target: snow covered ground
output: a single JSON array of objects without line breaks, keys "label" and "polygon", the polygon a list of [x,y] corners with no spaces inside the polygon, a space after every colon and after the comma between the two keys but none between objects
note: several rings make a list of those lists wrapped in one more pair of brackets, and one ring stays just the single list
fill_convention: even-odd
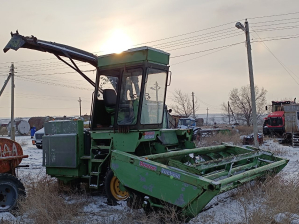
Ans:
[{"label": "snow covered ground", "polygon": [[[199,214],[197,217],[190,221],[190,223],[206,223],[207,217],[212,216],[214,220],[218,220],[218,223],[239,223],[243,221],[244,211],[237,201],[230,197],[230,192],[227,192],[216,197],[206,206],[206,210]],[[45,169],[42,165],[42,150],[37,148],[33,145],[32,145],[30,136],[17,136],[16,141],[20,143],[23,149],[24,154],[29,155],[29,158],[23,160],[21,164],[30,166],[27,168],[22,168],[18,169],[18,175],[20,179],[26,176],[27,174],[46,175]],[[94,196],[93,200],[83,208],[83,212],[85,212],[88,217],[90,217],[89,221],[93,221],[96,223],[99,218],[105,218],[108,220],[114,219],[115,215],[119,214],[119,211],[127,211],[126,203],[122,202],[117,206],[112,207],[106,204],[106,198],[103,196]],[[294,176],[298,176],[299,169],[299,148],[293,148],[288,146],[284,146],[271,139],[264,142],[261,148],[267,150],[274,151],[283,155],[281,156],[290,160],[287,166],[282,171],[287,178],[293,178]],[[5,217],[12,217],[6,213],[1,215],[5,219]]]}]

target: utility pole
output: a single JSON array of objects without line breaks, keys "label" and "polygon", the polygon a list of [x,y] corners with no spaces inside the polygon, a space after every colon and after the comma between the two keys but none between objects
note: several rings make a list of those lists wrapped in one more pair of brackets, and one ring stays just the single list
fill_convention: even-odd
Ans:
[{"label": "utility pole", "polygon": [[79,101],[78,99],[80,110],[80,118],[81,116],[81,101],[82,103],[81,97],[79,97]]},{"label": "utility pole", "polygon": [[228,102],[228,111],[229,123],[230,125],[230,112],[229,107],[230,109],[229,100]]},{"label": "utility pole", "polygon": [[258,140],[257,141],[258,135],[257,122],[256,109],[255,92],[254,85],[253,68],[252,63],[251,46],[250,42],[249,25],[247,19],[245,21],[245,27],[239,22],[236,23],[236,27],[239,29],[241,29],[245,32],[246,38],[247,51],[248,61],[249,74],[250,84],[251,93],[252,109],[253,124],[254,134],[254,143],[255,147],[259,147]]},{"label": "utility pole", "polygon": [[14,65],[12,62],[10,71],[11,79],[11,129],[10,133],[11,137],[11,140],[15,141],[15,135],[14,118],[14,86],[15,88],[14,83]]},{"label": "utility pole", "polygon": [[206,110],[207,110],[207,118],[206,125],[208,125],[208,109],[209,111],[208,107]]},{"label": "utility pole", "polygon": [[157,80],[156,83],[155,82],[154,87],[151,87],[149,88],[156,91],[156,97],[157,111],[157,122],[159,122],[159,110],[160,112],[159,103],[158,99],[159,101],[158,94],[159,89],[161,89],[160,85],[159,87]]},{"label": "utility pole", "polygon": [[195,111],[194,100],[194,92],[192,92],[192,97],[193,111],[193,118],[196,119],[195,115]]}]

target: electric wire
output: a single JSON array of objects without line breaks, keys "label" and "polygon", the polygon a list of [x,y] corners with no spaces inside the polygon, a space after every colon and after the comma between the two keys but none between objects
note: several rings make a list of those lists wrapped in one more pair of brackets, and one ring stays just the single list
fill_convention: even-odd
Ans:
[{"label": "electric wire", "polygon": [[[234,30],[235,32],[235,28],[231,27],[233,28],[219,30],[208,33],[203,34],[189,37],[172,41],[153,45],[153,46],[158,47],[164,46],[168,44],[181,43],[180,41],[188,40],[193,39],[204,38],[212,37],[216,36],[217,37],[222,36],[227,33],[231,34],[231,30]],[[210,34],[212,35],[209,35]]]},{"label": "electric wire", "polygon": [[246,18],[249,19],[258,19],[265,18],[274,17],[283,16],[290,15],[299,14],[299,12],[291,12],[293,13],[278,14],[269,15],[265,16],[253,17]]},{"label": "electric wire", "polygon": [[39,83],[43,84],[56,86],[60,86],[68,88],[78,89],[79,90],[84,90],[91,91],[94,89],[90,89],[76,86],[67,85],[58,83],[56,83],[45,81],[39,80],[31,78],[28,78],[27,76],[27,78],[19,76],[19,78],[23,79],[25,81],[30,81]]},{"label": "electric wire", "polygon": [[[227,39],[238,36],[243,35],[243,34],[239,32],[235,32],[230,34],[224,35],[219,35],[215,37],[209,38],[205,38],[197,40],[196,39],[193,41],[187,41],[175,43],[168,45],[162,46],[163,49],[165,49],[178,46],[182,46],[181,48],[188,48],[186,47],[194,46],[202,44],[214,42]],[[192,45],[185,46],[183,45],[187,45],[185,44],[192,44]],[[191,43],[196,43],[198,44],[193,44]],[[168,50],[171,51],[171,50],[172,49]],[[180,49],[179,47],[178,49]],[[207,40],[209,41],[206,41]]]},{"label": "electric wire", "polygon": [[160,41],[172,39],[178,37],[189,35],[195,33],[208,30],[216,28],[225,26],[226,25],[232,24],[234,22],[231,22],[227,23],[211,27],[198,30],[190,32],[177,35],[164,38],[160,39],[152,40],[154,41],[149,41],[141,43],[134,45],[132,46],[138,46],[146,44],[153,43]]},{"label": "electric wire", "polygon": [[[41,100],[58,101],[56,100],[61,101],[66,101],[73,102],[78,100],[78,98],[74,99],[69,99],[57,98],[50,96],[45,96],[41,97],[38,93],[38,95],[34,95],[30,96],[32,95],[27,96],[29,95],[22,93],[24,94],[15,94],[15,95],[17,99],[22,98],[28,99]],[[10,94],[4,94],[2,95],[0,96],[2,97],[10,97]],[[81,97],[82,102],[83,100],[89,102],[92,100],[90,99],[84,99]]]},{"label": "electric wire", "polygon": [[260,29],[253,29],[258,32],[272,31],[283,30],[287,30],[299,28],[299,24],[298,26],[291,26],[277,27],[272,28]]},{"label": "electric wire", "polygon": [[[236,21],[232,21],[227,23],[215,26],[202,29],[185,33],[173,36],[168,37],[145,42],[134,45],[131,46],[135,47],[133,46],[138,46],[150,43],[154,43],[160,41],[167,40],[183,36],[189,35],[191,34],[200,32],[213,29],[224,26],[229,25],[235,22]],[[264,16],[254,17],[249,17],[246,19],[257,19],[274,17],[285,16],[290,15],[299,14],[299,12],[294,12],[290,13],[278,14]],[[27,62],[38,61],[53,60],[57,58],[50,58],[48,59],[30,60],[20,61],[16,61],[20,63]],[[1,64],[12,63],[10,62],[2,62]],[[289,19],[285,19],[285,20],[289,20],[293,18],[287,18]],[[99,51],[97,52],[101,52],[103,51]],[[279,21],[283,21],[283,18],[282,20]],[[239,21],[238,19],[237,21]],[[265,22],[267,22],[266,20]]]},{"label": "electric wire", "polygon": [[250,22],[250,24],[259,24],[264,23],[275,22],[286,21],[295,20],[299,20],[299,17],[294,17],[296,18],[290,18],[275,20],[262,21],[258,22]]},{"label": "electric wire", "polygon": [[193,58],[183,61],[181,61],[177,63],[172,64],[170,65],[171,67],[176,65],[179,64],[191,61],[196,59],[210,55],[221,51],[227,49],[231,47],[225,47],[227,48],[222,48],[216,51],[209,53],[208,53],[204,55],[203,55]]},{"label": "electric wire", "polygon": [[200,51],[193,52],[185,54],[174,56],[170,57],[172,58],[175,58],[182,57],[186,56],[200,53],[213,50],[224,48],[236,45],[244,43],[244,41],[236,43],[235,43],[223,46],[213,48]]},{"label": "electric wire", "polygon": [[252,41],[252,43],[266,41],[271,41],[275,40],[273,41],[278,40],[287,40],[292,39],[299,38],[299,36],[296,36],[292,37],[286,37],[282,38],[284,37],[280,38],[276,38],[268,39],[263,39],[260,41]]},{"label": "electric wire", "polygon": [[[298,21],[289,22],[283,23],[277,23],[271,24],[267,24],[266,27],[273,26],[281,25],[290,24],[299,23],[299,19]],[[252,22],[251,25],[252,27],[265,27],[265,25],[254,25],[252,26]]]},{"label": "electric wire", "polygon": [[266,48],[271,54],[278,62],[283,68],[290,76],[297,84],[298,86],[299,84],[297,81],[291,74],[287,68],[274,54],[270,49],[264,42],[262,39],[261,37],[260,39],[260,37],[257,32],[254,31],[255,33],[261,41]]}]

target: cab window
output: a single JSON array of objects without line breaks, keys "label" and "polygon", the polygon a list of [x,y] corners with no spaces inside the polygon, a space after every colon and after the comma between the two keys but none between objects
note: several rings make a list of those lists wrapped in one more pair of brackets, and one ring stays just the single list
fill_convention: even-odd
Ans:
[{"label": "cab window", "polygon": [[120,100],[117,121],[118,125],[135,125],[137,122],[138,109],[140,98],[140,94],[142,75],[142,69],[130,69],[132,70],[127,70],[123,72],[122,83],[120,94]]},{"label": "cab window", "polygon": [[139,123],[144,124],[161,124],[163,119],[162,120],[163,112],[163,108],[165,96],[165,90],[167,74],[166,71],[162,71],[157,69],[148,69],[147,75],[146,76],[145,87],[142,106],[141,122]]}]

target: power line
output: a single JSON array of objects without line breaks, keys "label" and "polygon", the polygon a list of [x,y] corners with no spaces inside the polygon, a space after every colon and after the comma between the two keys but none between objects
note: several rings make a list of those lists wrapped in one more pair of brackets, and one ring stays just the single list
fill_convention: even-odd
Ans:
[{"label": "power line", "polygon": [[[143,45],[144,44],[153,43],[165,40],[167,40],[183,36],[189,35],[195,33],[213,29],[220,27],[221,27],[232,24],[240,20],[235,20],[237,21],[234,21],[211,27],[206,28],[198,30],[185,33],[177,35],[159,39],[154,40],[132,45],[132,47],[137,46]],[[291,13],[279,14],[271,15],[256,17],[250,17],[246,19],[258,19],[263,18],[276,17],[290,15],[299,14],[299,12],[293,12]],[[50,58],[48,59],[31,60],[19,61],[15,61],[18,63],[23,63],[35,61],[42,61],[53,60],[57,58]],[[12,63],[10,62],[2,62],[1,64]],[[99,52],[103,52],[101,51],[96,51]]]},{"label": "power line", "polygon": [[[203,34],[189,37],[181,39],[175,40],[168,42],[166,42],[154,45],[152,46],[159,47],[157,46],[162,47],[160,46],[164,47],[165,45],[168,46],[167,44],[181,43],[182,42],[178,42],[181,41],[193,39],[205,38],[212,37],[216,37],[223,36],[223,34],[230,33],[231,35],[231,30],[235,30],[234,31],[236,30],[232,28],[227,28],[225,29],[219,30],[208,33]],[[208,35],[208,34],[212,34],[213,35]],[[237,33],[236,31],[235,33]]]},{"label": "power line", "polygon": [[[54,110],[59,109],[77,109],[77,107],[72,107],[60,108],[62,107],[56,108],[51,108],[39,107],[35,108],[23,107],[16,107],[14,108],[25,109],[56,109]],[[9,107],[0,107],[1,108],[11,108]]]},{"label": "power line", "polygon": [[[208,41],[199,43],[186,46],[176,48],[170,49],[167,51],[172,51],[186,48],[195,46],[203,44],[212,43],[210,42],[220,41],[228,38],[218,38],[220,39]],[[238,35],[234,35],[227,37],[229,38],[234,37],[239,35],[241,34],[236,34]]]},{"label": "power line", "polygon": [[[78,73],[74,71],[70,72],[63,72],[47,73],[37,74],[33,74],[23,75],[22,73],[22,76],[40,76],[55,75],[67,74]],[[86,71],[81,71],[84,72],[93,72],[97,70],[84,70]]]},{"label": "power line", "polygon": [[[77,97],[71,97],[73,96],[66,97],[60,96],[42,95],[40,93],[36,94],[20,93],[16,93],[18,94],[14,94],[18,97],[16,98],[21,98],[38,99],[43,99],[41,100],[49,99],[54,100],[69,101],[73,101],[73,102],[77,100]],[[7,94],[4,94],[1,96],[8,97],[11,95],[9,93],[5,93]],[[92,99],[83,98],[81,97],[82,99],[86,101],[90,101]],[[72,98],[74,99],[69,99]]]},{"label": "power line", "polygon": [[151,41],[141,43],[134,45],[131,46],[137,46],[146,44],[151,43],[159,42],[160,41],[172,39],[178,37],[189,35],[195,33],[208,30],[220,27],[234,23],[236,21],[232,21],[234,22],[231,22],[215,26],[211,27],[198,30],[190,32],[177,35],[164,38],[160,39],[158,39]]},{"label": "power line", "polygon": [[269,31],[284,30],[290,29],[294,29],[299,28],[299,26],[286,26],[282,27],[276,27],[272,28],[260,29],[255,29],[255,31],[262,31],[260,32]]},{"label": "power line", "polygon": [[275,22],[284,21],[295,20],[299,19],[298,17],[294,17],[296,18],[289,18],[277,20],[272,20],[257,22],[252,22],[249,24],[257,24],[264,23]]},{"label": "power line", "polygon": [[25,81],[30,81],[39,83],[48,85],[61,86],[63,87],[76,89],[85,90],[92,91],[92,89],[89,89],[76,86],[66,85],[58,83],[56,83],[45,81],[38,80],[30,78],[26,78],[19,76],[17,77],[20,78],[24,80]]},{"label": "power line", "polygon": [[299,36],[296,36],[292,37],[288,37],[280,38],[266,39],[262,39],[262,41],[252,41],[252,43],[256,42],[260,42],[264,41],[262,42],[266,41],[281,40],[286,40],[290,39],[299,38]]},{"label": "power line", "polygon": [[[234,33],[219,35],[218,35],[214,37],[201,38],[197,38],[193,40],[190,41],[174,42],[171,44],[165,45],[160,48],[168,48],[178,46],[182,46],[187,45],[185,44],[199,43],[194,45],[208,43],[213,42],[221,40],[224,40],[232,37],[239,36],[240,33],[238,32],[236,32]],[[205,41],[207,42],[202,42]],[[181,47],[183,48],[185,47]],[[206,41],[207,40],[209,41]]]},{"label": "power line", "polygon": [[186,62],[197,59],[203,57],[208,56],[208,55],[216,53],[226,49],[229,48],[229,47],[225,48],[222,48],[216,51],[203,55],[201,55],[201,56],[190,59],[176,63],[170,65],[172,66]]},{"label": "power line", "polygon": [[208,51],[219,49],[228,47],[244,43],[244,41],[243,41],[241,42],[240,42],[228,45],[218,47],[205,50],[194,52],[190,52],[192,53],[184,54],[170,57],[173,58],[174,58],[186,56],[194,54],[196,54]]},{"label": "power line", "polygon": [[253,25],[253,27],[264,27],[267,26],[265,27],[274,26],[280,25],[291,24],[298,23],[299,21],[299,20],[297,21],[282,23],[276,23],[264,25]]},{"label": "power line", "polygon": [[291,77],[297,84],[298,86],[299,84],[297,81],[291,74],[286,67],[274,54],[270,49],[264,42],[257,33],[257,32],[254,31],[256,35],[257,35],[259,39],[261,39],[262,42],[267,49],[272,55],[279,63],[284,69]]},{"label": "power line", "polygon": [[250,17],[246,19],[256,19],[265,18],[274,17],[283,16],[290,15],[299,14],[299,12],[291,12],[293,13],[278,14],[270,15],[266,16],[254,17]]},{"label": "power line", "polygon": [[[50,59],[45,59],[33,60],[19,61],[14,62],[17,63],[25,63],[23,62],[27,63],[25,62],[39,61],[54,60],[54,59],[57,60],[57,58],[48,58]],[[0,63],[1,64],[10,63],[12,62],[4,62]]]}]

